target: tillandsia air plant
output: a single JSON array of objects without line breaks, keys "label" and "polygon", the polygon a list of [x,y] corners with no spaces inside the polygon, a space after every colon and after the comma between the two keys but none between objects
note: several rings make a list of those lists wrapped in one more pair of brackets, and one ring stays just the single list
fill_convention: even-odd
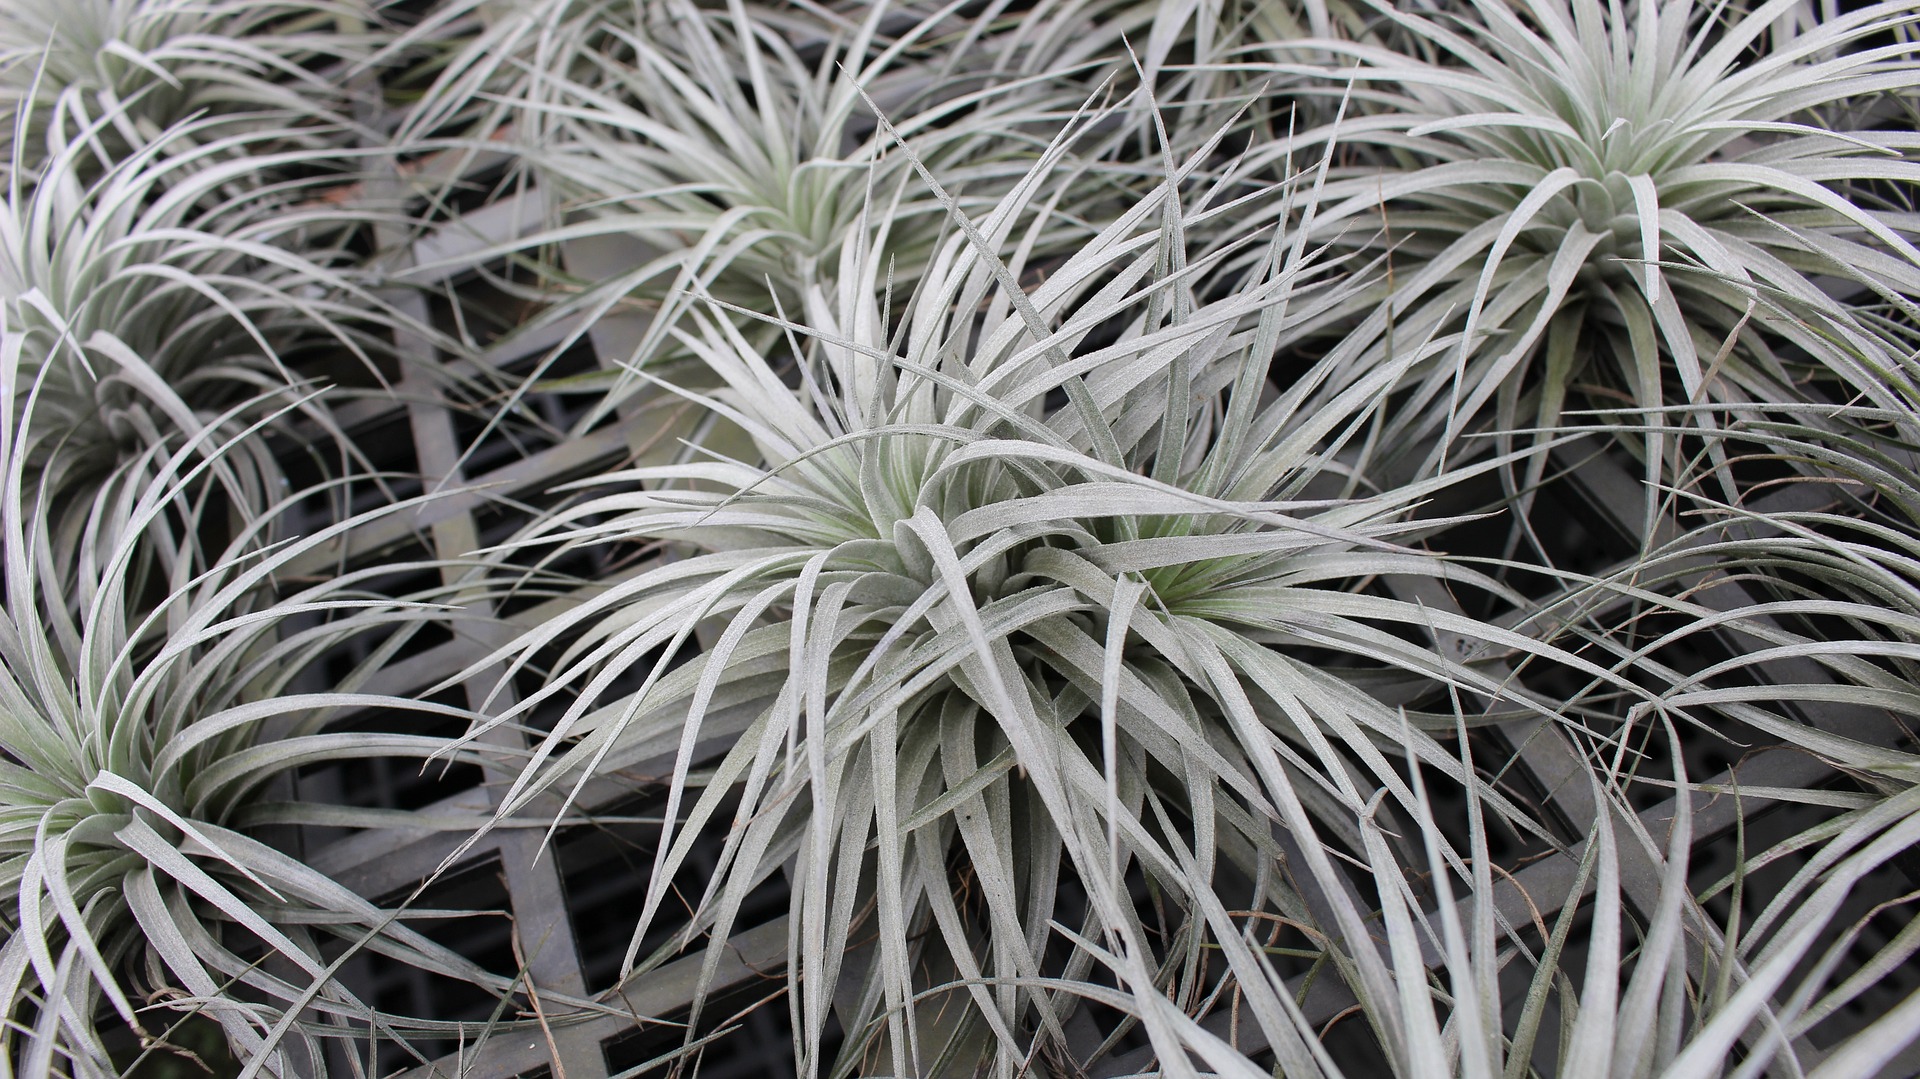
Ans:
[{"label": "tillandsia air plant", "polygon": [[[550,303],[548,319],[594,322],[606,315],[642,311],[648,320],[592,423],[641,384],[624,370],[688,357],[675,347],[674,329],[698,293],[759,311],[774,301],[794,312],[832,292],[842,242],[872,213],[890,219],[888,272],[903,292],[925,271],[944,222],[943,208],[913,184],[905,155],[889,151],[872,109],[906,117],[892,130],[945,175],[954,195],[973,207],[987,206],[1019,179],[1060,122],[1085,103],[1089,90],[1052,69],[1031,77],[999,72],[967,50],[938,50],[938,43],[979,29],[949,9],[924,14],[879,3],[842,17],[736,2],[713,8],[679,0],[641,4],[611,0],[548,0],[494,26],[441,74],[441,84],[409,121],[414,138],[455,126],[483,134],[476,149],[509,149],[517,156],[517,180],[537,189],[562,220],[491,253],[523,258],[556,245],[611,244],[619,270],[595,278],[548,258],[541,268],[553,278],[534,297]],[[1116,173],[1058,192],[1063,201],[1032,241],[1047,250],[1070,249],[1116,196]],[[766,324],[742,318],[737,323],[765,348],[779,339]]]},{"label": "tillandsia air plant", "polygon": [[[303,152],[253,153],[252,136],[215,137],[203,121],[168,133],[88,183],[78,172],[85,151],[75,144],[49,160],[34,181],[15,172],[0,214],[0,327],[26,376],[10,385],[8,407],[22,425],[20,451],[29,491],[46,490],[48,505],[62,520],[55,530],[72,550],[91,550],[79,537],[113,516],[92,520],[97,505],[135,497],[181,440],[232,408],[306,381],[315,355],[331,357],[323,376],[337,379],[342,361],[376,380],[392,346],[392,330],[413,324],[371,290],[348,244],[379,215],[318,199],[315,181],[233,187],[234,179],[304,157]],[[282,497],[282,470],[259,439],[233,441],[200,477],[244,518]],[[304,394],[296,410],[328,431],[328,409]],[[148,546],[167,559],[165,530],[151,530]],[[31,419],[21,411],[29,388],[38,395]],[[337,437],[330,451],[352,458],[355,449]],[[119,537],[95,536],[92,542],[109,549]],[[256,417],[227,420],[243,428]]]},{"label": "tillandsia air plant", "polygon": [[[1202,957],[1224,958],[1253,1018],[1289,1063],[1316,1060],[1316,1036],[1245,936],[1248,916],[1315,924],[1302,894],[1346,886],[1324,836],[1358,848],[1371,793],[1410,809],[1418,802],[1399,767],[1408,752],[1451,782],[1480,783],[1425,726],[1454,731],[1450,689],[1493,702],[1480,722],[1553,713],[1470,657],[1420,642],[1432,631],[1580,665],[1571,657],[1476,619],[1353,587],[1382,574],[1512,598],[1472,570],[1418,546],[1440,522],[1414,512],[1455,475],[1349,500],[1338,450],[1362,432],[1399,372],[1383,369],[1311,414],[1301,408],[1338,368],[1278,362],[1293,332],[1351,289],[1303,245],[1314,211],[1313,176],[1234,200],[1204,146],[1029,289],[1026,244],[1051,183],[1078,175],[1068,148],[1099,116],[1077,118],[992,212],[975,220],[927,170],[919,175],[955,224],[914,291],[896,300],[886,290],[886,223],[845,241],[833,299],[776,322],[789,347],[769,356],[716,303],[690,311],[677,335],[721,380],[709,393],[654,379],[658,392],[690,396],[751,435],[758,461],[703,456],[587,480],[580,504],[539,521],[512,549],[622,542],[657,543],[677,556],[614,583],[479,663],[541,670],[545,686],[488,721],[508,724],[554,700],[568,705],[502,803],[504,813],[665,752],[674,759],[656,865],[626,964],[641,972],[709,938],[694,1020],[747,892],[786,865],[792,881],[790,996],[800,1074],[1075,1073],[1062,1027],[1089,996],[1137,1017],[1170,1074],[1192,1074],[1188,1049],[1227,1074],[1252,1067],[1189,1014],[1227,982]],[[720,843],[719,864],[685,926],[650,956],[638,948],[670,899],[666,884],[700,843]],[[1322,955],[1373,999],[1394,990],[1353,907],[1321,929]],[[1275,207],[1243,244],[1188,249],[1188,239],[1255,206]],[[1490,811],[1523,832],[1540,833],[1527,812],[1488,787]],[[837,1061],[823,1048],[830,1007],[848,1032]],[[1276,873],[1283,839],[1298,844],[1290,874]],[[1166,903],[1156,930],[1136,887]]]},{"label": "tillandsia air plant", "polygon": [[[378,907],[259,838],[260,825],[339,820],[340,809],[289,800],[277,784],[304,767],[350,759],[418,759],[451,752],[470,760],[502,758],[426,736],[330,732],[332,719],[364,707],[461,717],[447,706],[366,692],[360,683],[425,625],[448,615],[438,596],[396,601],[364,592],[361,578],[406,567],[380,567],[292,587],[275,579],[294,561],[353,526],[351,519],[280,546],[264,545],[274,517],[300,501],[298,494],[250,516],[225,549],[180,559],[159,603],[140,602],[142,534],[170,514],[186,543],[197,537],[195,480],[238,441],[259,436],[260,420],[244,427],[240,406],[167,445],[145,446],[147,482],[97,510],[121,518],[92,532],[78,572],[90,575],[76,602],[69,553],[49,527],[49,492],[27,484],[36,396],[29,388],[24,412],[0,416],[6,497],[0,511],[6,606],[0,625],[0,987],[0,1075],[117,1075],[103,1028],[123,1023],[153,1046],[181,1018],[198,1012],[216,1020],[251,1074],[312,1074],[321,1038],[394,1039],[445,1034],[445,1026],[381,1013],[348,989],[336,975],[346,957],[366,949],[506,995],[511,979],[491,974],[406,927],[403,911]],[[313,680],[328,654],[356,639],[367,643],[367,658],[333,684]],[[20,337],[8,337],[2,355],[6,387],[47,380],[23,359]]]},{"label": "tillandsia air plant", "polygon": [[[1568,407],[1660,409],[1666,405],[1754,405],[1805,400],[1810,379],[1824,392],[1880,400],[1886,379],[1911,377],[1859,322],[1869,310],[1910,307],[1920,279],[1911,208],[1916,143],[1907,102],[1920,74],[1908,31],[1920,14],[1909,0],[1874,4],[1814,22],[1798,0],[1710,5],[1689,0],[1620,4],[1589,0],[1473,0],[1442,12],[1374,6],[1399,37],[1394,46],[1327,39],[1294,44],[1331,60],[1277,65],[1275,71],[1321,79],[1324,93],[1352,99],[1342,138],[1348,162],[1328,187],[1320,234],[1390,252],[1395,273],[1353,307],[1354,328],[1341,346],[1361,371],[1404,355],[1420,357],[1387,440],[1432,465],[1446,436],[1490,419],[1503,438],[1555,428]],[[1666,440],[1659,429],[1632,441],[1658,478]],[[1283,138],[1268,152],[1291,153]]]},{"label": "tillandsia air plant", "polygon": [[95,171],[147,146],[181,123],[199,117],[216,121],[200,131],[212,136],[271,135],[280,149],[337,147],[355,119],[353,78],[389,38],[373,8],[365,3],[299,0],[18,0],[0,9],[0,116],[10,122],[0,147],[34,169],[76,133],[87,142],[86,167]]}]

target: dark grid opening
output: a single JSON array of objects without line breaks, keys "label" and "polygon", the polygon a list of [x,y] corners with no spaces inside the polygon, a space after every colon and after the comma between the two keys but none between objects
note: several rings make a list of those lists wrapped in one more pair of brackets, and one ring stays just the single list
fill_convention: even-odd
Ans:
[{"label": "dark grid opening", "polygon": [[[593,815],[600,819],[563,829],[555,843],[555,852],[587,984],[594,993],[615,988],[650,885],[666,801],[664,791],[653,791]],[[693,905],[701,899],[716,867],[724,836],[705,836],[676,875],[653,925],[641,939],[636,955],[644,961],[685,926]],[[777,871],[750,890],[738,914],[734,932],[773,920],[788,911],[788,888],[784,876]],[[731,820],[736,806],[730,797],[714,815],[719,822]],[[695,788],[682,803],[682,817],[702,792]],[[697,954],[706,945],[703,936],[688,953]]]}]

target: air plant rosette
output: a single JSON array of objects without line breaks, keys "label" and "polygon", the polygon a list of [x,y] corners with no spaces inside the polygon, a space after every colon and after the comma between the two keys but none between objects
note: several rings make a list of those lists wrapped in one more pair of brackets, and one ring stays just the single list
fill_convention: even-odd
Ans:
[{"label": "air plant rosette", "polygon": [[[1236,202],[1191,158],[1029,289],[1018,225],[1081,130],[1070,125],[994,212],[976,220],[905,150],[955,226],[916,288],[895,306],[885,286],[885,223],[844,245],[836,294],[774,325],[789,347],[768,356],[718,300],[690,310],[676,336],[721,382],[709,392],[641,374],[662,393],[686,396],[751,436],[756,461],[704,455],[587,480],[578,506],[543,517],[508,552],[609,542],[659,544],[676,556],[609,586],[474,665],[542,670],[545,685],[479,728],[515,722],[553,700],[567,706],[501,804],[504,813],[665,752],[674,758],[656,863],[626,968],[640,973],[709,938],[692,1027],[747,892],[783,867],[792,884],[790,993],[800,1071],[1071,1068],[1062,1026],[1101,968],[1167,1060],[1220,1049],[1163,988],[1206,947],[1226,948],[1236,979],[1267,984],[1231,910],[1262,909],[1314,925],[1294,882],[1272,873],[1276,829],[1294,837],[1305,861],[1293,870],[1327,887],[1340,878],[1319,833],[1351,837],[1372,796],[1416,804],[1397,762],[1407,751],[1456,782],[1477,783],[1431,732],[1453,732],[1456,716],[1421,709],[1459,691],[1489,703],[1481,723],[1554,712],[1470,657],[1415,640],[1437,631],[1612,677],[1550,645],[1420,603],[1348,591],[1355,580],[1393,574],[1514,599],[1473,569],[1417,547],[1445,523],[1413,512],[1468,472],[1361,498],[1315,497],[1312,488],[1345,486],[1338,451],[1362,434],[1398,372],[1382,370],[1311,414],[1302,409],[1336,369],[1323,363],[1270,387],[1282,345],[1348,289],[1305,251],[1313,177]],[[638,952],[691,850],[718,842],[719,864],[687,923],[651,956]],[[1281,206],[1251,250],[1188,251],[1186,238],[1255,205]],[[1361,918],[1322,926],[1330,963],[1377,991]],[[1260,991],[1273,1042],[1309,1056],[1312,1030],[1283,997]],[[1177,910],[1180,928],[1156,951],[1128,883],[1140,878]],[[1398,708],[1340,674],[1345,664],[1399,683]],[[823,1033],[837,996],[849,1040],[837,1062],[823,1057]],[[1089,905],[1072,925],[1050,924],[1063,893],[1084,887]],[[1486,800],[1519,829],[1540,831],[1526,812],[1489,788]],[[1220,878],[1248,881],[1249,897],[1230,901],[1209,889]],[[951,884],[956,863],[974,881],[964,907]]]},{"label": "air plant rosette", "polygon": [[[548,307],[522,330],[535,335],[555,324],[579,327],[548,351],[554,357],[605,319],[637,316],[641,324],[614,371],[564,385],[602,395],[582,424],[590,427],[643,386],[629,371],[672,365],[677,380],[700,377],[674,330],[702,295],[755,311],[800,309],[835,290],[842,243],[874,215],[890,220],[886,273],[903,294],[924,274],[945,222],[945,209],[914,182],[906,156],[891,147],[897,137],[943,176],[954,198],[981,214],[1018,183],[1062,122],[1113,91],[1051,69],[1028,74],[992,64],[989,34],[980,37],[988,59],[938,45],[986,29],[948,10],[921,12],[882,5],[840,17],[735,4],[716,10],[679,2],[648,5],[555,0],[496,23],[444,69],[426,108],[409,117],[410,137],[512,158],[499,190],[537,191],[555,220],[461,261],[507,260],[547,278],[518,288]],[[1108,165],[1061,179],[1029,242],[1043,252],[1070,252],[1154,175]],[[777,348],[780,335],[760,320],[742,316],[735,324],[761,348]],[[608,272],[588,275],[571,264],[591,245],[613,252]],[[1078,74],[1108,71],[1113,62],[1068,64]],[[873,110],[902,118],[883,135]],[[1122,142],[1124,130],[1103,132],[1100,147]],[[471,132],[465,141],[443,134],[449,128]],[[1085,157],[1102,155],[1089,138]]]},{"label": "air plant rosette", "polygon": [[[28,389],[24,416],[4,419],[6,612],[1,643],[0,869],[7,931],[0,953],[0,987],[10,1007],[0,1042],[0,1070],[25,1074],[114,1075],[100,1024],[116,1020],[150,1038],[197,1011],[217,1020],[237,1054],[258,1074],[289,1074],[290,1060],[320,1060],[316,1039],[444,1036],[453,1026],[381,1013],[355,996],[336,976],[344,955],[367,949],[505,994],[512,979],[487,972],[408,928],[399,911],[372,904],[254,834],[266,824],[339,823],[352,814],[287,798],[276,784],[304,768],[353,758],[422,759],[438,754],[498,764],[500,750],[450,749],[446,739],[400,734],[339,733],[328,728],[339,715],[370,708],[461,717],[447,706],[366,692],[361,683],[426,624],[449,617],[443,596],[391,600],[363,590],[363,579],[407,568],[383,566],[290,588],[277,579],[291,563],[360,523],[351,519],[288,543],[269,544],[273,519],[299,500],[298,494],[253,515],[225,549],[179,562],[211,569],[176,572],[159,603],[139,603],[141,537],[172,513],[184,542],[194,542],[192,485],[236,439],[258,437],[260,422],[243,427],[238,408],[186,436],[180,448],[149,447],[146,485],[104,508],[124,518],[93,535],[112,538],[77,570],[91,575],[77,600],[50,527],[46,492],[31,493],[25,473],[36,395]],[[368,641],[368,658],[336,684],[308,692],[308,672],[353,639]],[[8,389],[32,374],[10,347],[4,374]]]},{"label": "air plant rosette", "polygon": [[[1669,465],[1663,406],[1711,405],[1751,413],[1808,399],[1804,386],[1878,402],[1903,365],[1871,325],[1880,308],[1909,309],[1920,292],[1920,253],[1904,195],[1918,178],[1907,97],[1920,80],[1920,62],[1905,31],[1920,15],[1909,1],[1876,4],[1810,23],[1790,0],[1721,8],[1684,0],[1621,6],[1588,0],[1474,1],[1452,14],[1375,7],[1401,38],[1395,47],[1325,38],[1294,47],[1334,59],[1269,66],[1351,101],[1340,132],[1346,160],[1327,186],[1320,235],[1387,254],[1393,276],[1353,303],[1350,333],[1335,347],[1361,371],[1394,358],[1418,358],[1384,440],[1413,463],[1437,464],[1451,436],[1479,425],[1498,431],[1503,446],[1523,431],[1547,438],[1568,408],[1628,408],[1656,417],[1653,431],[1626,440],[1655,482]],[[1283,158],[1320,135],[1306,134],[1267,149]],[[1517,489],[1536,487],[1546,464],[1538,458]]]},{"label": "air plant rosette", "polygon": [[[251,136],[215,137],[205,122],[174,129],[89,183],[78,173],[82,152],[75,146],[48,161],[34,181],[14,174],[0,218],[0,331],[24,373],[13,385],[9,406],[21,426],[21,462],[28,497],[44,497],[66,550],[98,553],[116,545],[120,537],[95,533],[118,519],[106,506],[135,501],[173,451],[209,423],[223,423],[220,453],[207,455],[204,470],[191,470],[205,497],[229,505],[235,522],[262,511],[285,494],[285,476],[265,437],[233,437],[267,411],[279,415],[271,430],[284,435],[295,416],[319,437],[303,440],[311,454],[336,458],[323,474],[365,470],[363,457],[332,421],[329,401],[302,392],[290,414],[273,403],[277,392],[346,374],[368,381],[384,379],[397,335],[440,340],[374,292],[379,279],[360,267],[350,239],[382,217],[377,209],[339,206],[313,196],[323,180],[233,189],[230,182],[303,157],[302,152],[257,153]],[[168,529],[153,529],[140,541],[166,566],[175,558]],[[30,422],[23,408],[29,387],[38,397]],[[201,523],[221,526],[211,510]]]}]

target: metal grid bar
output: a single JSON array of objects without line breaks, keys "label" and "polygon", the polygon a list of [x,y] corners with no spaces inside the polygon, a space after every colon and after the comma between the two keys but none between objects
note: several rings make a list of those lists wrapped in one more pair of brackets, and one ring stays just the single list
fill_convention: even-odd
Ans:
[{"label": "metal grid bar", "polygon": [[[537,858],[541,837],[523,830],[501,828],[466,854],[468,862],[495,857],[506,890],[514,952],[533,1008],[541,1010],[540,993],[580,999],[589,995],[555,858]],[[409,364],[397,395],[405,412],[419,470],[428,490],[467,489],[460,462],[463,456],[441,379],[428,376],[431,369],[418,362]],[[496,243],[537,223],[539,212],[516,199],[468,216],[407,249],[403,264],[455,257],[476,245]],[[433,556],[450,561],[442,583],[452,586],[463,583],[455,561],[480,548],[480,530],[474,518],[480,500],[471,496],[433,501],[407,518],[393,514],[387,525],[426,531]],[[488,600],[470,597],[454,625],[456,646],[465,654],[483,653],[509,641],[513,631],[497,619]],[[598,1045],[572,1037],[551,1037],[542,1045],[553,1071],[577,1079],[603,1079],[608,1074]],[[461,686],[470,707],[512,704],[510,689],[494,685],[500,672],[483,669]],[[384,859],[395,879],[382,880],[375,895],[423,880],[441,863],[418,858],[394,859],[390,849]],[[493,811],[511,776],[489,770],[477,789],[455,796],[467,810]],[[526,735],[504,725],[481,736],[481,740],[513,749],[527,748]],[[415,291],[395,297],[396,307],[424,325],[428,315],[424,298]],[[431,357],[431,343],[417,337],[395,343],[404,356]],[[386,181],[393,190],[376,194],[397,195],[401,179],[396,171]],[[384,248],[402,239],[390,233],[380,237]],[[448,677],[456,671],[442,668],[433,673]],[[377,881],[365,878],[354,883],[364,886]]]}]

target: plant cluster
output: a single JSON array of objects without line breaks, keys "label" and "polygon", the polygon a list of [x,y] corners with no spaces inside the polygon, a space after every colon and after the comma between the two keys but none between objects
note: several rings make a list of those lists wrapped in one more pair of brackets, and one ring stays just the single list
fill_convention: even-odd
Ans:
[{"label": "plant cluster", "polygon": [[[431,7],[119,0],[0,13],[0,78],[15,109],[0,271],[5,622],[0,622],[1,1072],[112,1075],[111,1027],[163,1049],[165,1017],[204,1012],[251,1075],[427,1063],[417,1043],[457,1040],[462,1071],[506,1028],[548,1043],[623,1008],[463,956],[307,863],[295,838],[332,827],[453,829],[442,872],[509,827],[560,834],[635,792],[654,797],[646,855],[629,872],[619,986],[694,969],[664,1053],[638,1068],[693,1072],[727,1029],[722,988],[759,895],[786,896],[785,1008],[795,1075],[1708,1076],[1909,1074],[1920,1027],[1913,986],[1920,648],[1919,5],[1913,0],[1303,0],[1275,3],[455,0]],[[404,412],[452,387],[486,389],[462,463],[544,401],[585,399],[549,430],[584,443],[619,428],[629,458],[511,498],[447,475],[385,476],[323,380]],[[408,818],[303,800],[304,770],[376,757],[485,770],[485,811]],[[407,564],[328,562],[327,552],[445,499],[496,499],[517,525]],[[495,1004],[484,1031],[369,1000],[348,965],[361,952],[470,984]],[[444,682],[409,694],[382,689],[430,633],[454,639]],[[454,280],[513,300],[499,348],[468,331]],[[341,718],[376,710],[454,721],[454,734],[345,734]]]},{"label": "plant cluster", "polygon": [[[324,1067],[327,1043],[377,1030],[401,1040],[439,1025],[383,1011],[340,979],[340,966],[363,950],[467,980],[504,997],[511,983],[408,928],[402,913],[355,894],[271,840],[274,829],[355,819],[299,793],[302,772],[345,760],[419,761],[450,750],[446,737],[339,732],[339,717],[377,710],[463,722],[463,710],[366,689],[367,680],[426,627],[448,619],[454,592],[392,596],[369,584],[404,566],[309,576],[299,570],[357,524],[405,511],[402,503],[315,526],[312,504],[351,505],[354,490],[386,487],[336,421],[326,381],[382,378],[399,334],[431,335],[382,294],[361,246],[387,216],[382,207],[341,197],[358,179],[354,161],[383,150],[351,121],[352,70],[398,33],[345,6],[114,2],[10,6],[0,17],[0,85],[10,109],[0,241],[0,547],[6,563],[0,658],[0,985],[0,1074],[111,1076],[150,1057],[169,1059],[180,1022],[211,1019],[239,1058],[272,1075]],[[290,474],[317,469],[328,480],[296,491]],[[459,760],[495,760],[495,751],[455,750]]]}]

